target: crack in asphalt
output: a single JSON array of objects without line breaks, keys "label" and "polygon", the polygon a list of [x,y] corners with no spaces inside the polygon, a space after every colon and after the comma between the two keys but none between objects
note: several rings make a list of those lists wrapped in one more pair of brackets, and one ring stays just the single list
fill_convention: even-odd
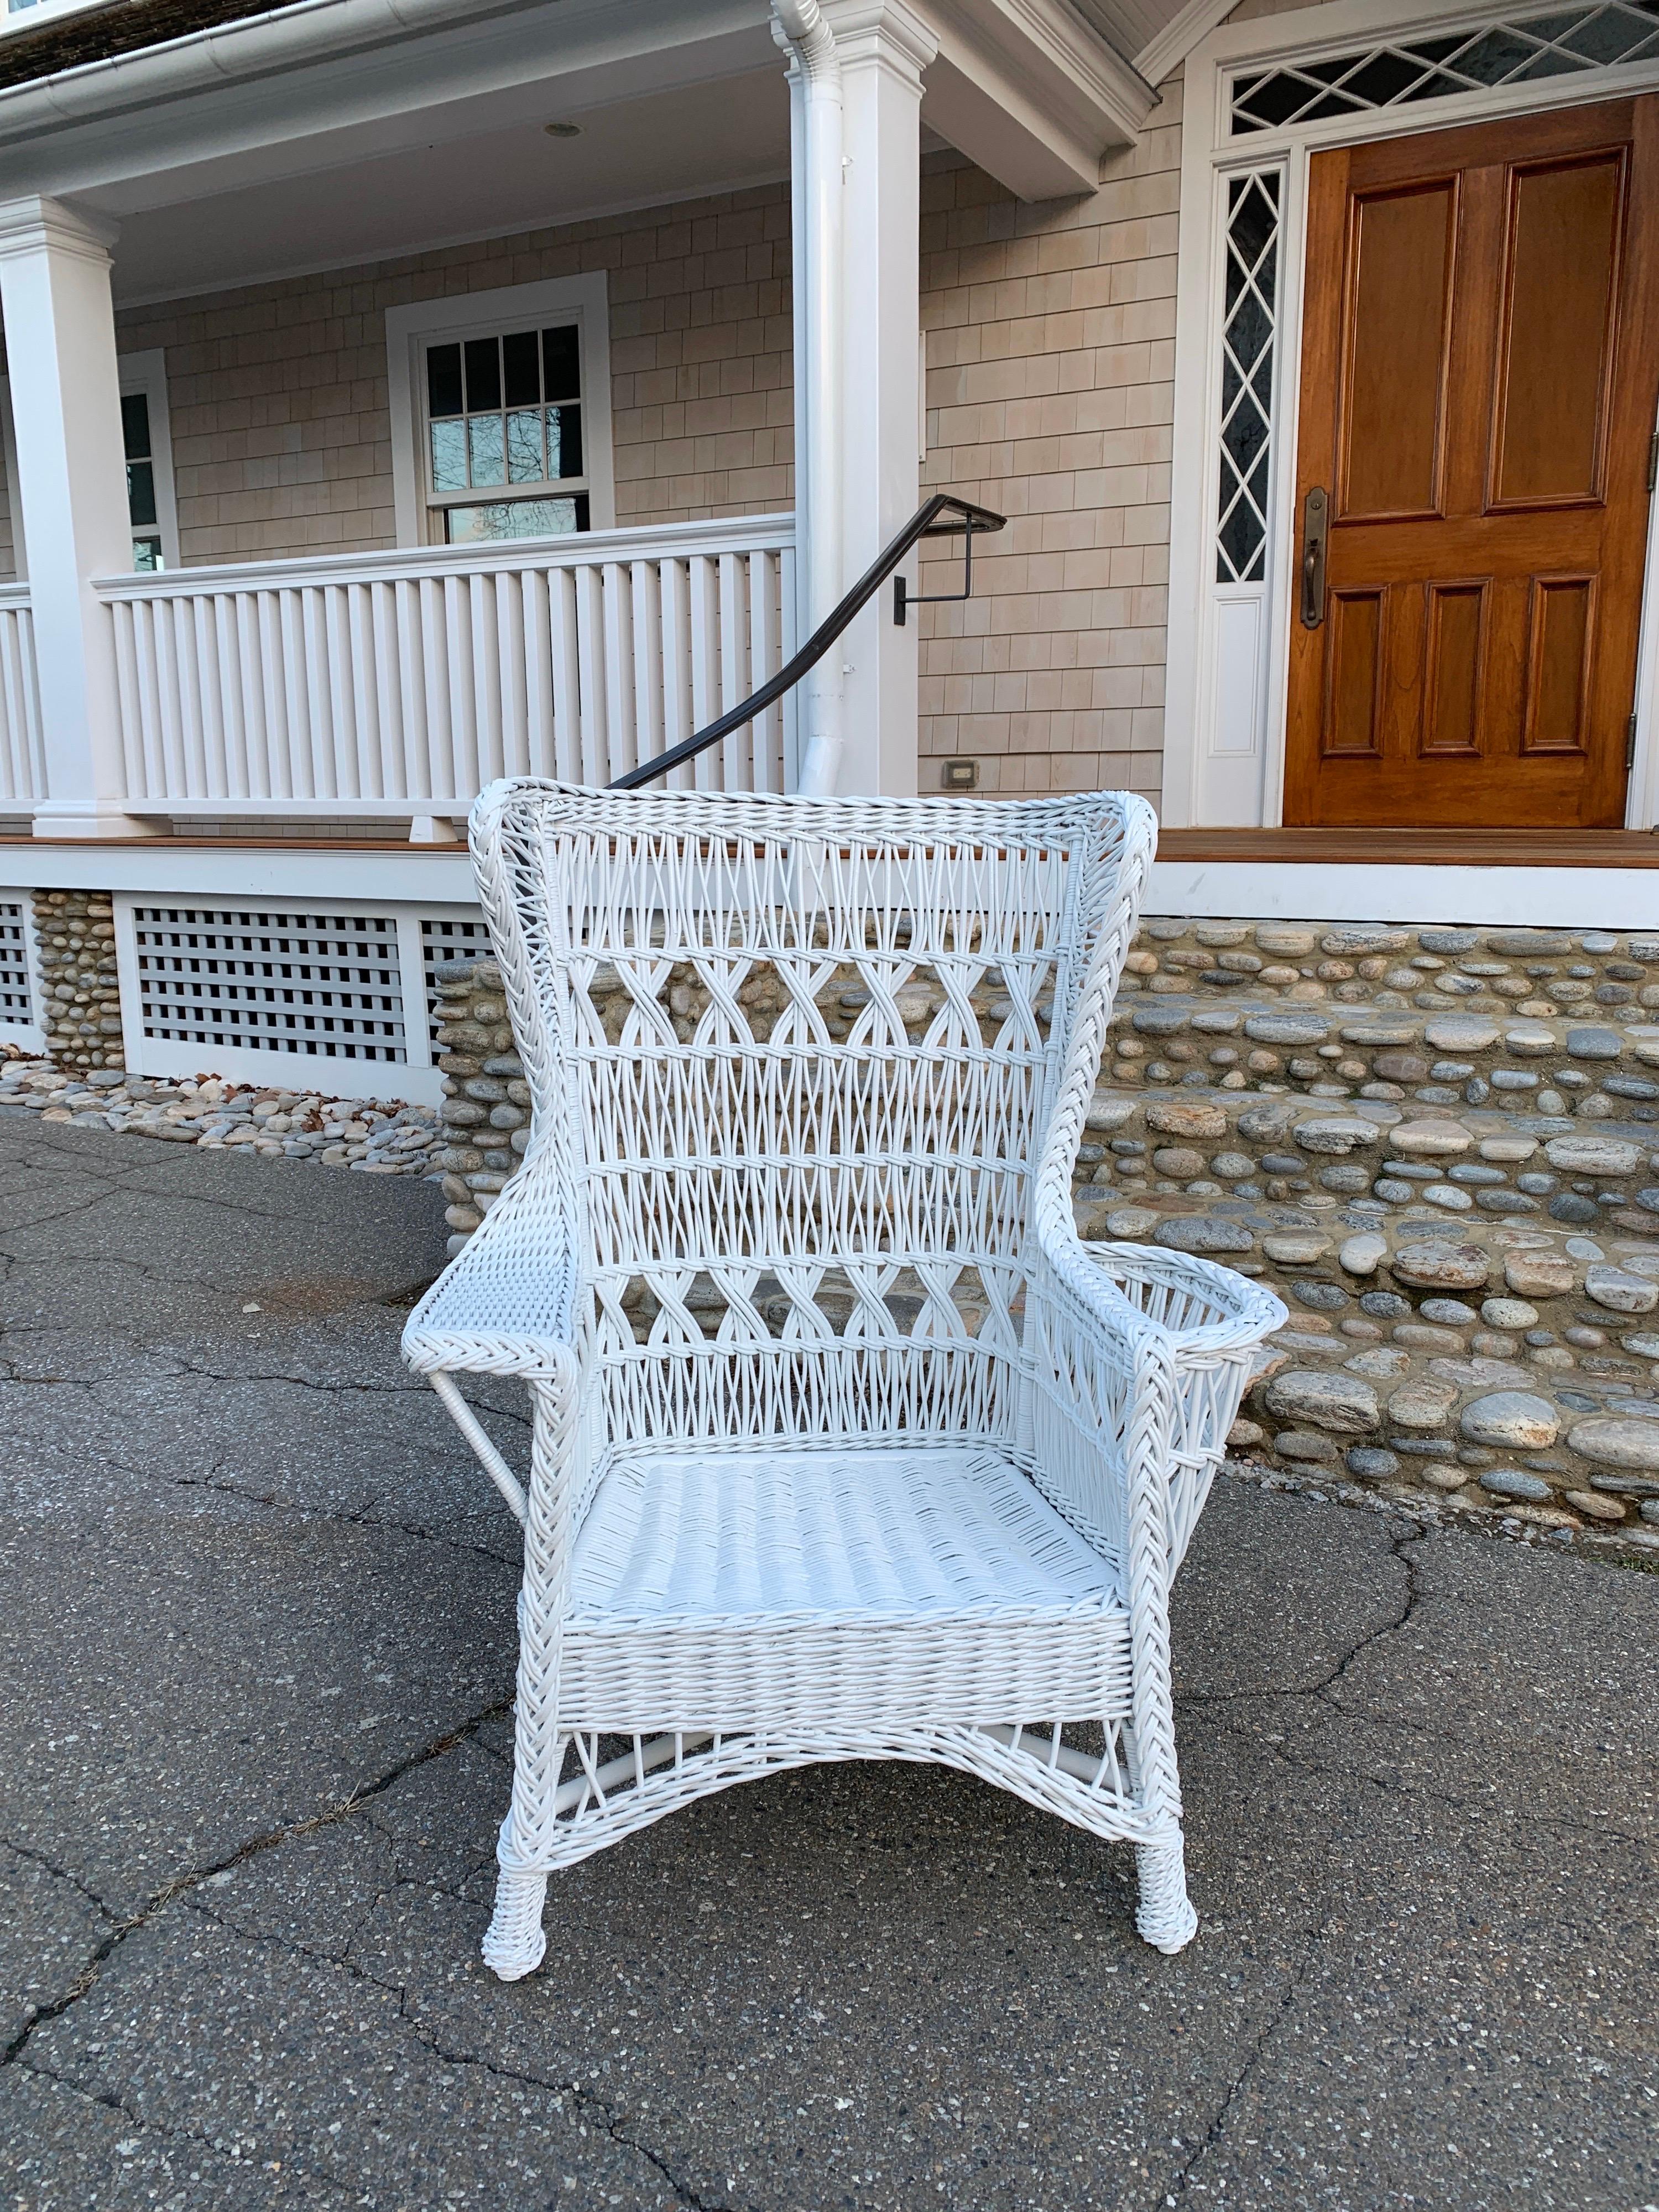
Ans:
[{"label": "crack in asphalt", "polygon": [[[617,2145],[645,2159],[660,2175],[679,2202],[696,2212],[732,2212],[727,2201],[704,2197],[678,2175],[662,2154],[627,2130],[627,2117],[578,2079],[508,2065],[483,2052],[454,2047],[442,2042],[411,2013],[409,1984],[392,1982],[373,1972],[350,1955],[351,1938],[340,1951],[308,1944],[271,1929],[250,1927],[192,1896],[189,1906],[242,1942],[264,1944],[335,1970],[398,2001],[398,2020],[416,2044],[446,2063],[479,2069],[494,2078],[547,2091],[556,2098],[567,2098],[584,2116],[594,2119]],[[416,1887],[476,1908],[477,1901],[438,1883],[413,1876],[398,1876],[389,1887]],[[368,1903],[363,1917],[367,1918],[388,1893],[382,1889]]]},{"label": "crack in asphalt", "polygon": [[[135,2128],[171,2144],[189,2144],[193,2150],[205,2151],[235,2170],[250,2170],[254,2162],[200,2130],[140,2114],[127,2100],[111,2090],[91,2090],[71,2077],[33,2059],[23,2060],[21,2069],[94,2107],[118,2113]],[[329,2202],[343,2206],[351,2202],[348,2191],[308,2165],[298,2167],[310,2186],[313,2184],[327,2191]]]},{"label": "crack in asphalt", "polygon": [[1387,1558],[1401,1565],[1405,1575],[1401,1601],[1395,1616],[1364,1631],[1319,1680],[1297,1686],[1267,1685],[1260,1687],[1180,1694],[1173,1699],[1177,1711],[1200,1711],[1213,1707],[1268,1698],[1324,1700],[1343,1713],[1351,1710],[1331,1693],[1358,1660],[1372,1646],[1408,1626],[1425,1594],[1420,1585],[1415,1559],[1409,1556],[1414,1546],[1432,1540],[1413,1523],[1400,1527],[1391,1540]]},{"label": "crack in asphalt", "polygon": [[[304,1501],[280,1498],[273,1492],[258,1492],[242,1488],[233,1481],[210,1476],[175,1476],[169,1479],[173,1487],[202,1490],[225,1496],[271,1511],[349,1526],[384,1529],[446,1548],[472,1553],[517,1572],[516,1562],[485,1545],[465,1540],[423,1525],[377,1514],[370,1505],[356,1511],[307,1504]],[[500,1517],[507,1518],[504,1504]]]},{"label": "crack in asphalt", "polygon": [[362,1806],[392,1789],[404,1776],[445,1755],[492,1719],[501,1717],[512,1710],[512,1698],[496,1700],[402,1759],[333,1806],[248,1839],[234,1850],[205,1865],[183,1872],[159,1887],[137,1911],[117,1920],[109,1935],[94,1949],[70,1988],[59,1997],[36,2009],[0,2052],[0,2071],[21,2060],[39,2028],[66,2015],[97,1984],[104,1966],[133,1934],[149,1925],[174,1901],[186,1896],[216,1875],[224,1874],[289,1841],[349,1819]]},{"label": "crack in asphalt", "polygon": [[46,1872],[76,1891],[112,1923],[118,1923],[118,1917],[102,1898],[70,1869],[58,1864],[39,1848],[23,1843],[9,1836],[0,1834],[0,1845],[20,1857],[40,1866]]}]

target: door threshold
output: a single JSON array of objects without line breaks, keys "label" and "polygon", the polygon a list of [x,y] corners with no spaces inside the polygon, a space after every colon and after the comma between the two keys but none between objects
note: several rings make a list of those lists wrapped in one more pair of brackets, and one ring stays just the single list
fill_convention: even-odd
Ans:
[{"label": "door threshold", "polygon": [[1158,859],[1166,862],[1265,862],[1303,864],[1601,869],[1659,869],[1659,831],[1534,829],[1504,830],[1366,828],[1315,827],[1163,830],[1158,839]]}]

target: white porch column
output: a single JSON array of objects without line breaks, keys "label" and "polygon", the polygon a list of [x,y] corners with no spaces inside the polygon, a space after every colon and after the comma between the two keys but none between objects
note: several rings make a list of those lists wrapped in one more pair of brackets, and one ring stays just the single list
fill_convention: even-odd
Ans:
[{"label": "white porch column", "polygon": [[[845,584],[854,581],[920,504],[920,113],[923,72],[938,49],[927,24],[900,0],[830,0],[824,9],[841,54],[845,155],[842,513]],[[917,788],[918,706],[918,617],[896,627],[889,584],[860,615],[842,640],[844,746],[837,787],[846,793],[912,795]],[[914,552],[904,566],[913,585],[917,573]]]},{"label": "white porch column", "polygon": [[112,628],[91,591],[90,578],[129,571],[131,556],[111,282],[112,229],[49,198],[33,196],[0,204],[0,313],[3,318],[50,794],[34,824],[38,836],[77,837],[143,835],[152,826],[126,815]]}]

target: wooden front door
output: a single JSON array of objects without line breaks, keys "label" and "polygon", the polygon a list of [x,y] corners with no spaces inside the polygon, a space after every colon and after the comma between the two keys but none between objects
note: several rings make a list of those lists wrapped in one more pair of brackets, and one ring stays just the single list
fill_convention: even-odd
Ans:
[{"label": "wooden front door", "polygon": [[1622,824],[1659,371],[1659,95],[1323,153],[1310,166],[1284,821],[1303,824],[1616,827]]}]

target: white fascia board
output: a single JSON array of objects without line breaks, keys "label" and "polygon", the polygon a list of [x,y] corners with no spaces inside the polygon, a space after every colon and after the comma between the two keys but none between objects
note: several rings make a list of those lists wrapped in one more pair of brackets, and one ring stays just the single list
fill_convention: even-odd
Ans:
[{"label": "white fascia board", "polygon": [[289,149],[278,170],[317,166],[305,143],[329,131],[360,129],[494,93],[516,92],[534,100],[538,85],[580,86],[579,104],[592,106],[751,66],[773,56],[764,0],[526,0],[504,9],[493,0],[301,0],[301,4],[0,90],[0,191],[88,191],[163,171],[188,171],[257,149]]},{"label": "white fascia board", "polygon": [[45,841],[0,847],[0,885],[34,890],[102,890],[170,898],[369,900],[471,907],[477,901],[467,848],[363,849],[360,847],[251,848],[228,838],[220,842],[185,845],[166,842],[88,846]]},{"label": "white fascia board", "polygon": [[1102,157],[1134,140],[1156,100],[1152,87],[1063,0],[937,0],[922,10],[939,44],[939,57],[927,74],[923,119],[1023,199],[1073,196],[1097,189]]},{"label": "white fascia board", "polygon": [[1236,4],[1236,0],[1187,0],[1164,28],[1134,56],[1134,67],[1139,74],[1153,86],[1161,86],[1202,40],[1225,21]]},{"label": "white fascia board", "polygon": [[1185,860],[1157,860],[1152,869],[1144,911],[1148,916],[1255,920],[1285,920],[1650,931],[1659,908],[1659,870],[1592,867]]}]

